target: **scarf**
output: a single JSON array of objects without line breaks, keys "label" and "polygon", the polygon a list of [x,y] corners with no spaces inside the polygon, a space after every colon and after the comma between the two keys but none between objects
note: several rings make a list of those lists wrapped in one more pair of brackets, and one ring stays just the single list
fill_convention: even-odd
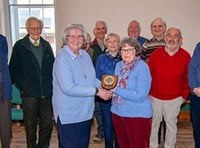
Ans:
[{"label": "scarf", "polygon": [[[119,80],[118,87],[124,88],[125,89],[127,85],[127,83],[130,73],[134,68],[140,59],[140,58],[138,55],[131,63],[127,64],[123,62],[122,63],[120,70]],[[124,98],[123,98],[119,95],[114,93],[113,95],[112,102],[113,106],[114,104],[116,105],[118,104],[119,105],[124,103]]]}]

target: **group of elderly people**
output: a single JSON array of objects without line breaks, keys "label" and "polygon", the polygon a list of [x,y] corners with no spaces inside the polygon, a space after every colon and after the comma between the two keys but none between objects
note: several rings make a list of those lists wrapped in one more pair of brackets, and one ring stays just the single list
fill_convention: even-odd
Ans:
[{"label": "group of elderly people", "polygon": [[[105,148],[113,147],[128,148],[157,148],[159,144],[158,138],[158,134],[160,123],[164,120],[166,128],[164,147],[169,148],[175,147],[176,141],[177,123],[177,119],[181,106],[187,98],[190,91],[188,81],[188,68],[191,58],[190,54],[181,47],[182,43],[182,38],[181,29],[174,27],[167,28],[165,23],[161,18],[157,18],[151,22],[151,30],[153,35],[152,39],[148,40],[140,36],[140,27],[138,22],[134,20],[128,25],[128,37],[121,38],[115,33],[108,33],[104,39],[104,43],[106,47],[106,52],[98,56],[94,67],[92,63],[91,58],[81,47],[86,42],[87,32],[84,26],[80,24],[71,24],[64,30],[63,40],[65,44],[56,57],[53,72],[53,85],[54,89],[52,102],[59,135],[61,143],[64,147],[88,147],[89,143],[90,131],[94,108],[94,97],[99,96],[103,101],[101,108],[103,118],[105,136]],[[116,75],[118,79],[116,87],[109,89],[103,88],[101,84],[103,80],[103,75]],[[97,22],[102,23],[107,27],[104,21]]]},{"label": "group of elderly people", "polygon": [[[192,59],[189,53],[181,47],[182,43],[182,37],[181,30],[176,27],[171,27],[167,28],[166,24],[160,17],[153,20],[150,26],[153,37],[149,40],[140,36],[141,29],[139,23],[135,20],[131,21],[128,26],[128,36],[121,39],[117,33],[108,33],[100,44],[100,40],[95,41],[107,50],[96,57],[95,66],[93,60],[95,54],[95,50],[88,40],[89,36],[85,27],[81,24],[69,24],[64,30],[62,37],[63,45],[56,56],[55,61],[49,44],[40,37],[43,25],[41,21],[33,17],[27,22],[27,36],[16,43],[14,47],[9,67],[12,80],[20,90],[23,102],[24,116],[27,138],[27,147],[37,146],[40,147],[48,147],[52,129],[51,114],[51,104],[52,102],[54,116],[58,132],[59,143],[59,147],[64,148],[88,148],[89,144],[92,120],[95,106],[94,99],[97,95],[102,100],[100,104],[102,113],[104,126],[105,148],[157,148],[159,144],[159,133],[160,123],[164,121],[166,130],[164,145],[165,148],[175,148],[177,127],[177,119],[181,106],[188,97],[190,91],[195,105],[192,111],[195,118],[193,123],[194,129],[195,144],[198,148],[199,142],[199,115],[196,113],[199,108],[200,87],[199,71],[198,67],[200,63],[199,57],[199,43]],[[40,120],[40,128],[38,144],[36,144],[36,136],[37,120],[38,116]],[[108,80],[108,82],[118,81],[115,87],[108,88],[101,85]],[[107,30],[107,24],[103,21],[96,21],[100,24]],[[49,84],[50,80],[53,80],[53,84]],[[53,86],[53,93],[49,92]],[[40,45],[35,45],[35,40]],[[33,65],[33,69],[27,67]],[[106,74],[107,80],[103,79]],[[99,36],[103,35],[99,32]]]}]

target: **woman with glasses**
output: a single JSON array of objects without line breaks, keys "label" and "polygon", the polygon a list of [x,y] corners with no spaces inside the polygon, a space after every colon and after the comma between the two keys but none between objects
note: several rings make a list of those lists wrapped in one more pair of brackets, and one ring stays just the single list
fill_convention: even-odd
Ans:
[{"label": "woman with glasses", "polygon": [[110,98],[111,94],[109,91],[100,88],[100,80],[96,79],[96,75],[94,67],[91,59],[87,53],[81,48],[83,44],[86,40],[86,36],[87,32],[82,24],[69,24],[65,29],[63,35],[63,46],[56,57],[53,69],[53,96],[52,101],[55,120],[57,125],[60,147],[65,148],[88,148],[89,144],[91,124],[91,120],[93,116],[94,108],[94,97],[95,95],[100,97],[106,99]]},{"label": "woman with glasses", "polygon": [[124,37],[121,42],[121,49],[120,54],[121,52],[122,61],[116,64],[115,73],[118,77],[118,83],[117,87],[112,90],[113,91],[112,104],[111,108],[113,125],[116,133],[120,148],[149,148],[149,142],[151,127],[152,108],[150,99],[149,98],[149,94],[151,83],[151,79],[150,72],[148,66],[144,61],[140,59],[139,55],[140,51],[140,45],[138,41],[130,37]]}]

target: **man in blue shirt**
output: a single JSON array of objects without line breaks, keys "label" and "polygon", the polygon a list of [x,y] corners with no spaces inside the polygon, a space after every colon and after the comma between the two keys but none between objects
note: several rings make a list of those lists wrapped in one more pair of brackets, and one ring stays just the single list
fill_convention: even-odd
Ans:
[{"label": "man in blue shirt", "polygon": [[147,38],[145,38],[141,36],[140,37],[141,29],[139,22],[135,20],[132,20],[129,24],[127,30],[129,37],[131,37],[139,41],[139,42],[141,46],[147,41]]}]

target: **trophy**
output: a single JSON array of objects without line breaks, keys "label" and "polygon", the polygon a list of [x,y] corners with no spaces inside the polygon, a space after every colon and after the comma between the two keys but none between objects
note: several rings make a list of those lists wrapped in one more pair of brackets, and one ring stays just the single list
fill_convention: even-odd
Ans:
[{"label": "trophy", "polygon": [[117,75],[103,75],[102,77],[102,81],[101,82],[102,88],[109,90],[115,88],[117,84],[118,79]]}]

